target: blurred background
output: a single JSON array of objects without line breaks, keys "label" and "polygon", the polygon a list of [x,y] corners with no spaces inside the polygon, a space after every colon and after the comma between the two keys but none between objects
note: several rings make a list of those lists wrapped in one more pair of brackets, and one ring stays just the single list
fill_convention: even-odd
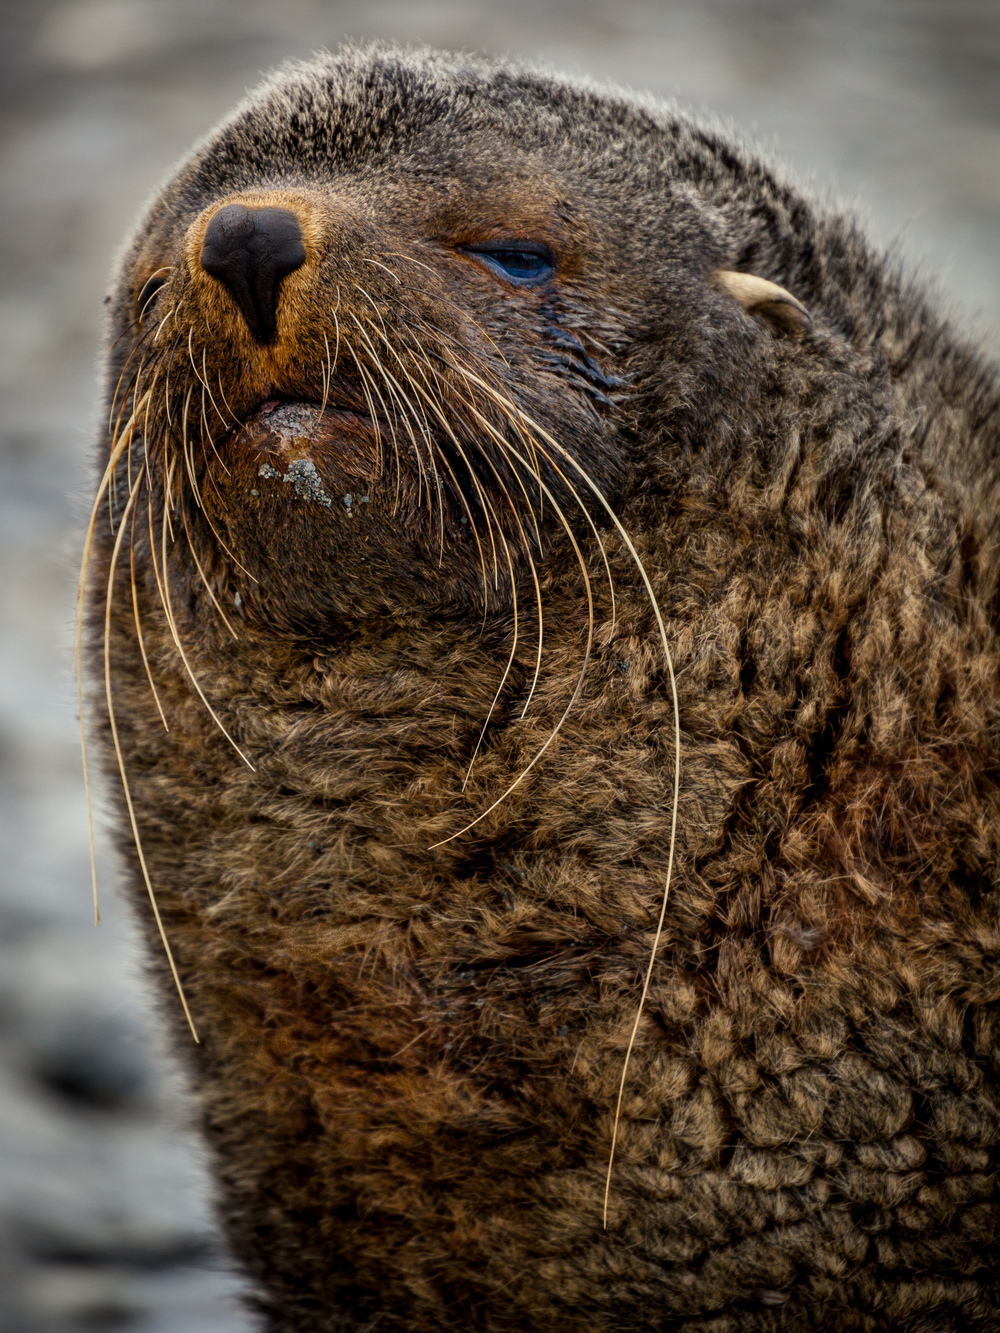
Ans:
[{"label": "blurred background", "polygon": [[1000,2],[992,0],[400,0],[0,0],[0,785],[0,1327],[7,1333],[132,1329],[147,1333],[248,1333],[254,1326],[214,1230],[204,1164],[190,1126],[194,1114],[161,1046],[128,916],[115,897],[115,867],[97,818],[104,921],[92,925],[86,826],[70,648],[78,550],[87,501],[103,295],[113,254],[141,204],[185,149],[275,63],[350,39],[379,38],[536,58],[723,114],[783,159],[822,196],[858,211],[879,243],[900,245],[962,320],[995,346],[1000,324]]}]

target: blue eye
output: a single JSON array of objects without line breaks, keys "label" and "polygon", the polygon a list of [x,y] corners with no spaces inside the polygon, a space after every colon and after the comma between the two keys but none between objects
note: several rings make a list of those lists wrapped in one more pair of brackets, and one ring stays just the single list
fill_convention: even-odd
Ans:
[{"label": "blue eye", "polygon": [[458,247],[464,252],[473,256],[482,262],[496,274],[519,286],[534,286],[546,280],[555,271],[555,258],[548,246],[531,242],[495,242]]}]

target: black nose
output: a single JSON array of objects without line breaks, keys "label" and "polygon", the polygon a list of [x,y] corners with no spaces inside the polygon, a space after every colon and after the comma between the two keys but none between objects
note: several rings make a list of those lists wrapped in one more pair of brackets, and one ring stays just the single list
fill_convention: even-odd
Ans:
[{"label": "black nose", "polygon": [[251,208],[234,204],[220,209],[211,220],[205,232],[201,261],[203,269],[225,285],[238,305],[254,338],[261,344],[269,343],[275,334],[278,291],[282,279],[305,263],[306,253],[299,222],[291,211],[275,208]]}]

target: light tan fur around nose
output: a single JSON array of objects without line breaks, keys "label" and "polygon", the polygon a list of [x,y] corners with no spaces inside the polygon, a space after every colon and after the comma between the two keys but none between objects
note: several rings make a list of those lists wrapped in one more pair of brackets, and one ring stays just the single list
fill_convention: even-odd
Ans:
[{"label": "light tan fur around nose", "polygon": [[[315,281],[315,271],[330,246],[330,225],[319,200],[302,190],[239,191],[214,201],[191,224],[184,242],[184,263],[204,314],[204,327],[226,331],[232,342],[240,347],[244,362],[244,382],[256,392],[268,393],[273,385],[281,382],[290,360],[294,358],[300,331],[299,317]],[[279,297],[276,339],[265,348],[255,342],[232,301],[217,281],[204,272],[200,258],[208,225],[219,211],[232,205],[241,205],[250,209],[279,208],[293,213],[300,225],[306,249],[306,263],[283,278]]]},{"label": "light tan fur around nose", "polygon": [[307,255],[306,265],[314,264],[328,245],[328,231],[323,221],[322,211],[306,192],[295,190],[272,190],[268,191],[245,191],[232,194],[215,201],[198,216],[189,229],[185,243],[185,261],[190,272],[197,277],[201,274],[200,257],[207,228],[213,217],[224,208],[239,204],[250,209],[276,208],[289,211],[296,217],[301,227]]},{"label": "light tan fur around nose", "polygon": [[741,304],[748,313],[760,314],[778,331],[800,336],[810,331],[813,323],[810,313],[802,303],[784,288],[773,282],[755,275],[727,270],[717,270],[714,276],[718,285]]}]

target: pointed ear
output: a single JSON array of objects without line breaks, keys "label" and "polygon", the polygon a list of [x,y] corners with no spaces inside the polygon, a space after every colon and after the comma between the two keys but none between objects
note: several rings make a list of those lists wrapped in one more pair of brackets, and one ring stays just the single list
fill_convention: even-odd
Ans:
[{"label": "pointed ear", "polygon": [[770,281],[755,275],[726,270],[716,270],[713,277],[720,288],[739,302],[748,313],[762,316],[775,331],[801,337],[812,329],[812,318],[807,309],[787,290]]}]

